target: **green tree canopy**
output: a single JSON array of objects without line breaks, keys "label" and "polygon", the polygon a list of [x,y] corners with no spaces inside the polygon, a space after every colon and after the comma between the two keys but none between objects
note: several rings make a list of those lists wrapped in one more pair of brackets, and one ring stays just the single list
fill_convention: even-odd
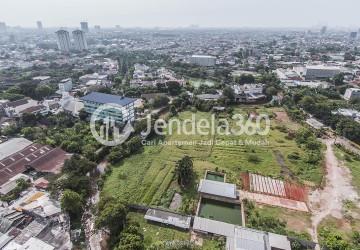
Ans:
[{"label": "green tree canopy", "polygon": [[190,157],[188,156],[184,156],[182,159],[177,162],[176,167],[176,172],[178,179],[178,183],[182,186],[186,186],[190,184],[193,178],[194,173],[193,170],[193,163]]}]

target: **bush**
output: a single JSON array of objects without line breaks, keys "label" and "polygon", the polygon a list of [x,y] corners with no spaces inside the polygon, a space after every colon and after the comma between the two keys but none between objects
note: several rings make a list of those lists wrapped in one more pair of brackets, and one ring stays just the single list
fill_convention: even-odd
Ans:
[{"label": "bush", "polygon": [[300,156],[298,152],[293,152],[288,155],[288,159],[293,160],[299,160],[300,158]]},{"label": "bush", "polygon": [[256,155],[252,155],[254,154],[248,156],[248,161],[253,163],[257,163],[261,162],[261,159]]}]

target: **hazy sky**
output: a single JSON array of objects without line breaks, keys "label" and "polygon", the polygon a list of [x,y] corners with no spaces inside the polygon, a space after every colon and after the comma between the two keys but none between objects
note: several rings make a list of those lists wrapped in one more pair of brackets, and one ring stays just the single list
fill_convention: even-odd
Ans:
[{"label": "hazy sky", "polygon": [[0,0],[0,20],[11,26],[20,25],[26,27],[35,26],[36,20],[41,20],[44,26],[51,27],[67,26],[72,27],[79,26],[79,22],[84,20],[89,22],[90,28],[97,24],[106,27],[112,27],[117,24],[124,27],[152,27],[156,26],[167,27],[176,27],[194,24],[206,27],[310,27],[322,25],[350,27],[360,27],[360,0]]}]

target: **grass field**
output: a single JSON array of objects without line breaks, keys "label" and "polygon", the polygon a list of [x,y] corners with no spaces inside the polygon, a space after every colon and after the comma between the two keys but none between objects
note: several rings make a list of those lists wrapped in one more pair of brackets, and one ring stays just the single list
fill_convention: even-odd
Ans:
[{"label": "grass field", "polygon": [[[144,215],[140,213],[131,212],[127,215],[130,220],[138,222],[142,231],[144,238],[145,248],[149,247],[152,243],[171,241],[175,240],[178,241],[190,241],[190,232],[180,231],[176,229],[168,227],[165,227],[159,224],[149,223],[144,219]],[[218,239],[204,238],[203,241],[203,245],[200,249],[207,250],[218,250],[223,249],[219,245]]]},{"label": "grass field", "polygon": [[[304,150],[298,147],[295,141],[287,138],[287,133],[284,128],[299,127],[294,123],[272,119],[270,134],[265,136],[253,135],[255,136],[203,135],[198,134],[186,136],[174,133],[165,137],[165,141],[206,141],[212,140],[220,143],[213,145],[205,143],[198,145],[159,145],[145,146],[144,151],[127,159],[122,163],[114,167],[112,173],[106,180],[103,190],[103,194],[112,196],[130,203],[157,205],[161,206],[161,199],[169,188],[175,189],[183,194],[186,200],[196,204],[197,195],[195,186],[190,191],[182,192],[174,179],[174,172],[176,161],[187,155],[192,156],[197,181],[204,176],[205,170],[220,171],[226,172],[228,182],[240,184],[240,171],[248,171],[280,178],[285,176],[281,173],[290,171],[301,180],[320,183],[322,174],[321,167],[308,168],[302,160],[289,160],[287,156],[291,153],[297,152],[301,158],[306,155]],[[251,111],[270,114],[276,111],[284,111],[280,108],[274,108],[270,109],[245,106],[241,108],[235,108],[234,113],[240,113],[245,114]],[[268,144],[259,146],[255,145],[230,145],[224,142],[238,140],[267,141]],[[204,118],[210,119],[211,113],[196,112],[197,119]],[[191,117],[192,113],[187,111],[179,114],[178,118],[183,120]],[[249,155],[256,155],[256,161],[249,161]],[[279,154],[283,158],[281,163],[278,158]]]},{"label": "grass field", "polygon": [[190,232],[180,231],[173,228],[164,227],[156,224],[149,223],[144,219],[144,215],[139,213],[130,212],[128,216],[130,219],[139,223],[141,228],[144,235],[144,242],[146,247],[147,247],[154,243],[162,241],[166,241],[179,240],[189,241],[190,239]]},{"label": "grass field", "polygon": [[198,88],[202,85],[205,85],[211,87],[215,85],[215,82],[210,80],[198,79],[192,78],[194,79],[190,79],[190,81],[189,81],[192,87],[193,86],[194,88]]},{"label": "grass field", "polygon": [[311,230],[311,214],[309,213],[301,212],[277,207],[273,207],[264,205],[256,204],[256,205],[260,210],[263,215],[266,215],[274,217],[284,221],[286,221],[287,225],[286,224],[287,229],[299,234],[301,234],[308,235],[308,239],[310,239],[309,230]]}]

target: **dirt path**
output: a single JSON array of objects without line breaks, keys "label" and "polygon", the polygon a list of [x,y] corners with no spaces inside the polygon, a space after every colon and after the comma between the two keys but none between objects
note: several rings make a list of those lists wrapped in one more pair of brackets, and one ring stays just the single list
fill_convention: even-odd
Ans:
[{"label": "dirt path", "polygon": [[319,223],[326,217],[330,215],[336,218],[340,219],[343,217],[342,210],[344,200],[350,200],[356,202],[360,207],[359,200],[359,196],[351,184],[351,175],[350,170],[345,167],[341,166],[335,155],[333,148],[334,139],[328,139],[323,141],[326,145],[325,161],[327,173],[326,178],[326,184],[324,188],[313,191],[309,196],[309,206],[312,213],[311,222],[312,220],[312,227],[311,234],[314,242],[318,242],[317,232]]},{"label": "dirt path", "polygon": [[[99,195],[100,193],[97,186],[96,179],[92,179],[91,183],[93,191],[91,197],[88,199],[87,204],[87,208],[84,213],[83,218],[83,222],[85,229],[85,233],[86,243],[87,249],[92,250],[102,250],[101,243],[103,239],[101,232],[95,228],[95,220],[96,218],[91,209],[92,208],[98,203],[100,198]],[[99,163],[97,167],[98,171],[102,174],[106,167],[107,163],[108,162],[104,161],[100,163]]]}]

